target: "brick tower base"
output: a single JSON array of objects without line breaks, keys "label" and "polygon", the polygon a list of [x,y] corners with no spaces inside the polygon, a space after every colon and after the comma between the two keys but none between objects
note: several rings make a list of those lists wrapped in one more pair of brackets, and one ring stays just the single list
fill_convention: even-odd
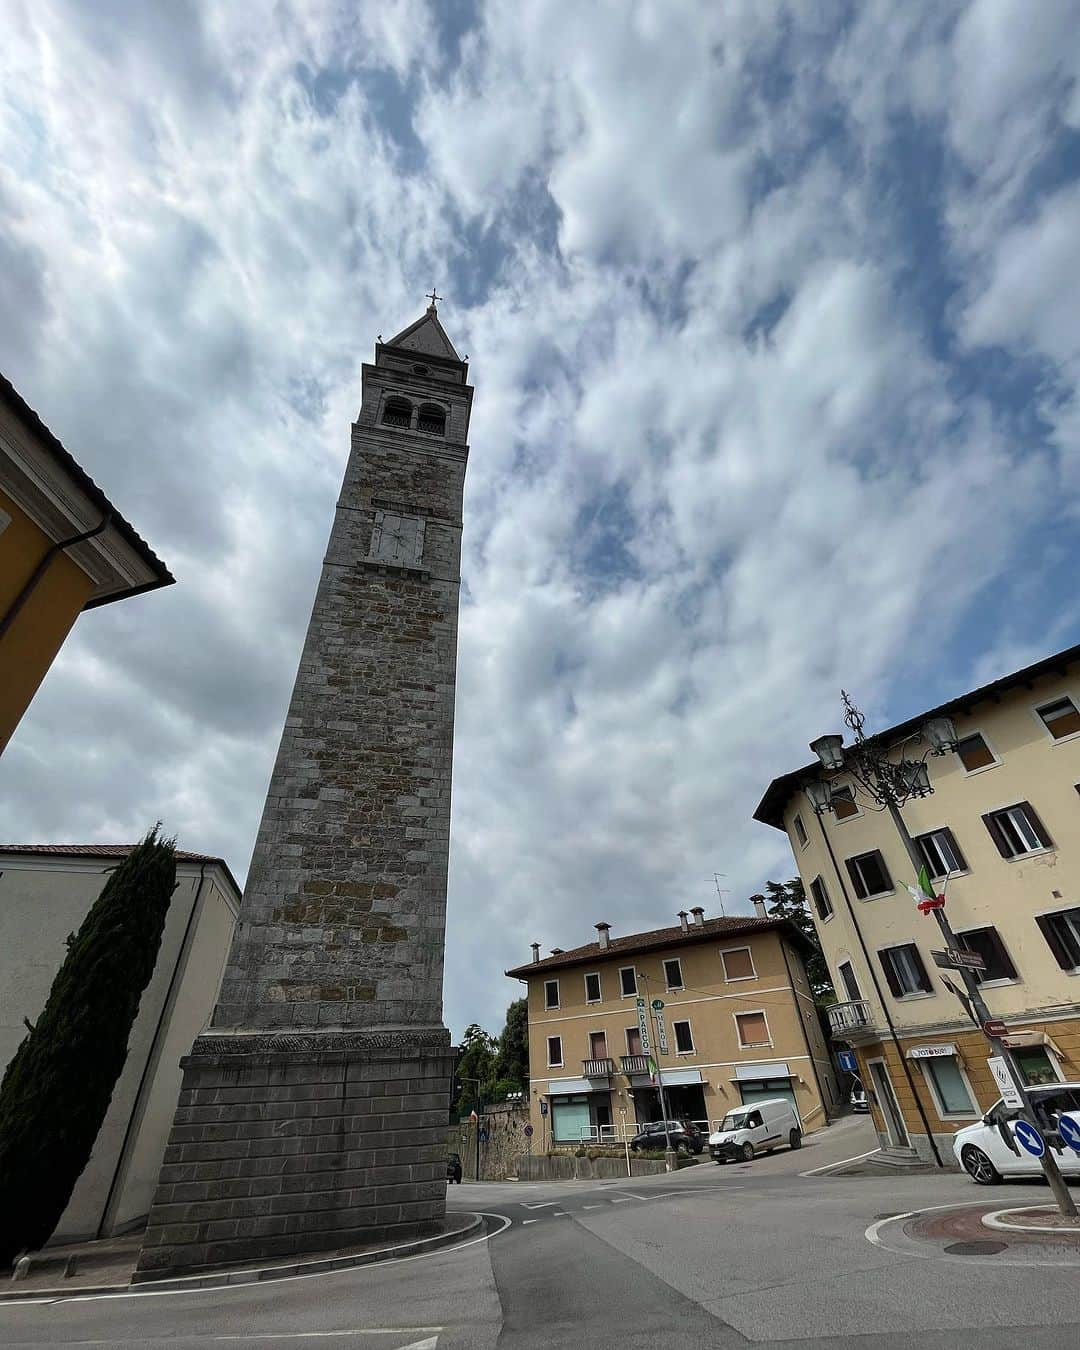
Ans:
[{"label": "brick tower base", "polygon": [[199,1038],[183,1064],[183,1084],[139,1261],[136,1280],[224,1264],[326,1250],[374,1240],[404,1238],[438,1232],[445,1213],[447,1120],[453,1058],[446,1029],[251,1033],[209,1032]]}]

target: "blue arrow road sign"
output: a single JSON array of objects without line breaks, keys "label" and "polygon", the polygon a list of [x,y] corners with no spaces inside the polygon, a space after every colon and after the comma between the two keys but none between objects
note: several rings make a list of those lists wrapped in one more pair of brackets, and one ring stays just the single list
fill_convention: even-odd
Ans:
[{"label": "blue arrow road sign", "polygon": [[1080,1152],[1080,1124],[1075,1120],[1063,1114],[1058,1119],[1058,1130],[1064,1143],[1075,1151]]},{"label": "blue arrow road sign", "polygon": [[1016,1140],[1024,1149],[1037,1158],[1042,1157],[1046,1150],[1045,1140],[1035,1127],[1023,1120],[1017,1120],[1013,1127]]}]

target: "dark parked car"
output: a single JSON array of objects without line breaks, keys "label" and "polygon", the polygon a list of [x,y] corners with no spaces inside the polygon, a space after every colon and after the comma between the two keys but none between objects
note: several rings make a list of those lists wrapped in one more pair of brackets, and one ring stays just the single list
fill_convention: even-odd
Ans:
[{"label": "dark parked car", "polygon": [[449,1183],[454,1183],[461,1184],[463,1171],[460,1155],[456,1153],[449,1153],[447,1161],[447,1178]]},{"label": "dark parked car", "polygon": [[646,1124],[630,1142],[631,1151],[646,1150],[665,1150],[667,1146],[667,1137],[669,1134],[672,1148],[678,1152],[699,1154],[703,1151],[705,1140],[699,1129],[689,1122],[671,1121],[659,1121]]}]

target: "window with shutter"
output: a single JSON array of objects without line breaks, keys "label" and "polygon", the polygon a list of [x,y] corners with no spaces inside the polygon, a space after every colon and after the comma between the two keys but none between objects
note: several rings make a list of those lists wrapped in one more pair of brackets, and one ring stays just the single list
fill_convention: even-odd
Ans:
[{"label": "window with shutter", "polygon": [[548,1054],[548,1067],[561,1067],[563,1064],[562,1039],[560,1036],[552,1036],[547,1038]]},{"label": "window with shutter", "polygon": [[957,745],[957,753],[966,772],[971,773],[983,768],[990,767],[998,762],[984,737],[978,733],[974,733],[960,740]]},{"label": "window with shutter", "polygon": [[1072,971],[1080,968],[1080,908],[1071,908],[1054,913],[1037,916],[1036,922],[1061,969]]},{"label": "window with shutter", "polygon": [[589,973],[584,976],[586,1003],[596,1003],[602,1001],[601,978],[599,973]]},{"label": "window with shutter", "polygon": [[833,907],[822,879],[819,875],[812,881],[810,888],[818,918],[823,922],[832,917]]},{"label": "window with shutter", "polygon": [[1009,859],[1053,847],[1053,843],[1043,823],[1029,802],[1020,802],[1013,806],[995,811],[983,816],[984,823],[999,852],[1004,858]]},{"label": "window with shutter", "polygon": [[846,786],[833,789],[830,800],[831,807],[837,820],[841,820],[853,817],[860,814],[859,808],[851,788]]},{"label": "window with shutter", "polygon": [[900,998],[919,993],[932,993],[933,988],[916,945],[912,943],[900,945],[879,950],[878,955],[890,989],[895,997]]},{"label": "window with shutter", "polygon": [[760,1011],[735,1014],[740,1044],[747,1048],[771,1044],[765,1012]]},{"label": "window with shutter", "polygon": [[637,991],[636,971],[634,967],[625,967],[620,969],[620,978],[621,996],[628,997],[636,995]]},{"label": "window with shutter", "polygon": [[1047,704],[1043,705],[1036,709],[1037,714],[1053,739],[1058,740],[1073,735],[1080,730],[1080,712],[1070,697],[1066,696]]},{"label": "window with shutter", "polygon": [[851,962],[845,961],[839,964],[838,971],[841,983],[848,999],[852,1001],[858,1001],[863,998]]},{"label": "window with shutter", "polygon": [[681,961],[677,958],[663,961],[663,967],[667,991],[683,989],[683,980],[681,968]]},{"label": "window with shutter", "polygon": [[756,978],[756,972],[749,947],[724,950],[720,953],[726,981],[730,981]]},{"label": "window with shutter", "polygon": [[893,884],[880,851],[876,850],[844,860],[856,894],[858,898],[865,899],[889,893],[893,890]]},{"label": "window with shutter", "polygon": [[927,865],[929,875],[936,879],[945,877],[950,874],[966,870],[966,863],[951,830],[947,827],[916,836],[915,842],[920,854]]},{"label": "window with shutter", "polygon": [[556,1009],[560,1007],[559,988],[559,984],[558,980],[545,981],[544,989],[545,1009]]},{"label": "window with shutter", "polygon": [[682,1054],[689,1054],[694,1053],[694,1044],[691,1029],[690,1021],[678,1021],[673,1023],[673,1030],[675,1041],[676,1052]]},{"label": "window with shutter", "polygon": [[1017,971],[996,929],[992,926],[957,932],[958,940],[963,948],[982,957],[985,964],[985,970],[971,972],[979,983],[1000,980],[1012,980],[1017,978]]}]

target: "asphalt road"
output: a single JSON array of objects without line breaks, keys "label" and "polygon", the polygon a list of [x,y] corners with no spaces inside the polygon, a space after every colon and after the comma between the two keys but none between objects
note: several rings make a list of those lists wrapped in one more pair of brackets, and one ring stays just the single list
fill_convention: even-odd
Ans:
[{"label": "asphalt road", "polygon": [[[587,1184],[467,1184],[450,1188],[451,1205],[490,1214],[490,1235],[463,1247],[389,1264],[249,1287],[62,1300],[51,1304],[0,1304],[0,1346],[152,1347],[156,1350],[281,1350],[291,1346],[503,1350],[571,1346],[602,1350],[675,1350],[797,1344],[805,1350],[972,1347],[1071,1350],[1080,1343],[1080,1267],[1013,1261],[1009,1254],[968,1258],[890,1249],[870,1243],[865,1230],[883,1215],[934,1205],[971,1203],[986,1196],[960,1175],[849,1177],[799,1175],[873,1147],[866,1120],[848,1120],[812,1139],[803,1150],[721,1168],[708,1163],[670,1176]],[[997,1191],[1004,1205],[1046,1200],[1043,1188],[1012,1185]]]}]

